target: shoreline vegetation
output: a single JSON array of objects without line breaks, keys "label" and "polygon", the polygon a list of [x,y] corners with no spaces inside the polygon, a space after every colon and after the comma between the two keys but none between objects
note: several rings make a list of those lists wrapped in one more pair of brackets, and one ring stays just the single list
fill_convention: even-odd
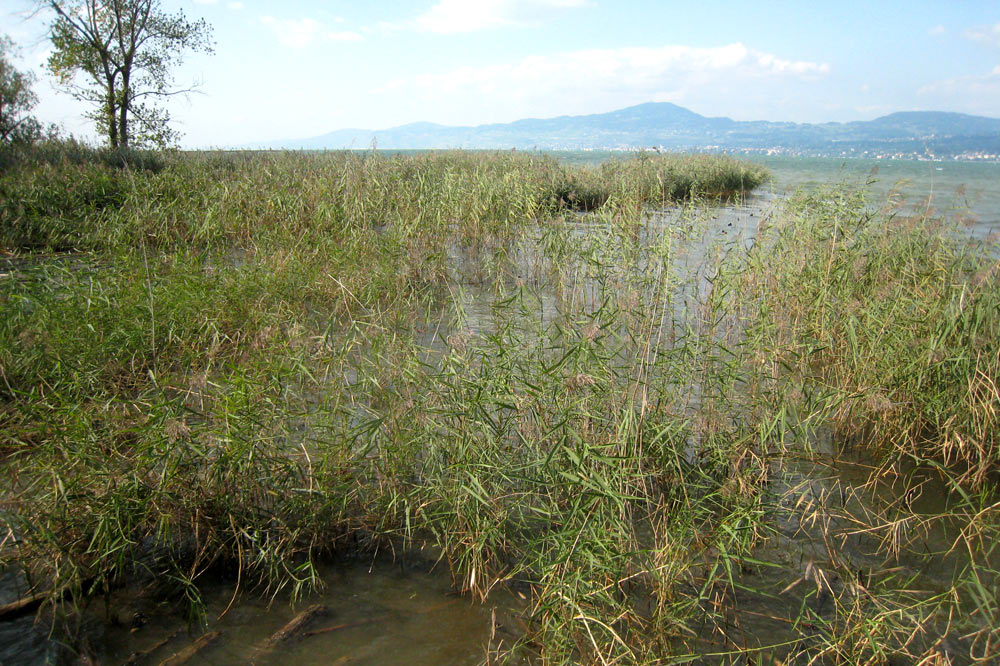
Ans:
[{"label": "shoreline vegetation", "polygon": [[322,584],[318,564],[329,559],[429,548],[463,594],[487,601],[503,587],[525,598],[510,632],[494,632],[482,658],[489,663],[987,664],[1000,653],[998,451],[1000,294],[996,247],[969,243],[945,220],[898,215],[848,185],[799,193],[742,226],[721,223],[718,210],[768,181],[765,169],[727,157],[646,153],[593,167],[561,165],[554,157],[522,152],[118,154],[45,146],[4,164],[0,179],[0,454],[0,567],[17,576],[80,655],[93,651],[73,617],[133,581],[148,581],[159,597],[186,600],[196,626],[206,622],[199,586],[210,576],[225,575],[246,593],[299,598]]}]

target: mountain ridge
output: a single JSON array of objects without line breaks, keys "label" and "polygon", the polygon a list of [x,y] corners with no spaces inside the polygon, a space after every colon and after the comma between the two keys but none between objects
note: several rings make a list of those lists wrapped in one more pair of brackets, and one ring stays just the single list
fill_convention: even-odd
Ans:
[{"label": "mountain ridge", "polygon": [[973,155],[1000,158],[1000,119],[943,111],[898,111],[867,121],[804,123],[759,120],[739,121],[726,117],[708,117],[669,102],[649,102],[604,113],[546,118],[525,118],[510,122],[465,126],[451,126],[428,122],[417,122],[380,130],[344,129],[305,139],[269,142],[251,147],[298,149],[363,149],[373,145],[386,149],[435,149],[456,148],[479,149],[611,150],[655,147],[670,150],[723,150],[741,152],[799,152],[807,154],[860,154],[887,152],[948,156]]}]

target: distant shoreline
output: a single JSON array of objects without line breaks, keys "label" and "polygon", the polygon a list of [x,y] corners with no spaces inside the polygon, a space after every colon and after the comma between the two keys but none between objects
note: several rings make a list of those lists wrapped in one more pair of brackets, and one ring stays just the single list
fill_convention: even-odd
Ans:
[{"label": "distant shoreline", "polygon": [[951,112],[917,111],[897,112],[867,121],[815,123],[740,121],[724,117],[707,117],[670,103],[648,103],[601,114],[518,120],[506,123],[471,126],[448,126],[422,122],[381,129],[342,129],[317,136],[263,141],[244,147],[307,149],[324,149],[338,147],[416,149],[447,146],[474,150],[483,149],[554,150],[727,152],[736,155],[754,154],[927,159],[953,159],[976,161],[1000,161],[1000,119]]},{"label": "distant shoreline", "polygon": [[628,155],[640,153],[721,154],[747,158],[772,157],[851,160],[878,160],[983,164],[1000,164],[1000,155],[991,155],[987,157],[975,157],[963,155],[947,156],[929,156],[921,154],[838,154],[822,152],[800,152],[788,150],[738,149],[726,149],[684,148],[659,150],[639,147],[597,148],[539,148],[525,149],[513,147],[481,148],[449,147],[415,148],[318,148],[257,148],[235,147],[211,148],[181,148],[182,153],[248,153],[287,152],[319,153],[336,152],[372,153],[387,155],[432,152],[460,151],[482,153],[516,151],[558,155],[575,153],[598,154],[602,153]]}]

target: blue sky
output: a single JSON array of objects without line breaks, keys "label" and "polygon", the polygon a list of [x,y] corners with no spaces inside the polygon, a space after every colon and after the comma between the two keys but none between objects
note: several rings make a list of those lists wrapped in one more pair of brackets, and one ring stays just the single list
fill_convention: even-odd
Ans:
[{"label": "blue sky", "polygon": [[[419,121],[469,125],[536,117],[598,113],[648,101],[671,101],[704,115],[803,122],[862,120],[900,110],[946,110],[1000,117],[1000,0],[978,0],[830,2],[774,1],[763,2],[602,0],[428,0],[420,2],[311,0],[162,0],[163,8],[206,20],[214,26],[215,55],[191,55],[176,71],[177,84],[199,83],[199,92],[171,102],[170,108],[185,147],[220,147],[279,139],[309,137],[348,127],[378,129]],[[22,46],[20,66],[37,72],[38,116],[85,137],[90,132],[77,102],[56,90],[42,67],[47,55],[44,15],[24,19],[30,1],[8,0],[0,11],[0,29]]]}]

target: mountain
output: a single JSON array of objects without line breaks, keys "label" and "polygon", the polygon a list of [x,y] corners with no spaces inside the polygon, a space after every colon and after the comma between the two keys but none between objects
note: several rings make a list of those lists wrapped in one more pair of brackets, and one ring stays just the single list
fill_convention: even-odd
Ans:
[{"label": "mountain", "polygon": [[671,150],[708,150],[790,152],[810,154],[901,154],[946,156],[971,155],[1000,158],[1000,119],[946,112],[898,112],[868,121],[813,124],[761,121],[737,121],[723,117],[706,117],[671,103],[647,103],[601,114],[520,120],[509,123],[459,127],[420,122],[382,130],[346,129],[307,139],[272,142],[262,147],[304,149],[365,149],[374,146],[387,149],[425,149],[430,148],[578,150],[659,147]]}]

